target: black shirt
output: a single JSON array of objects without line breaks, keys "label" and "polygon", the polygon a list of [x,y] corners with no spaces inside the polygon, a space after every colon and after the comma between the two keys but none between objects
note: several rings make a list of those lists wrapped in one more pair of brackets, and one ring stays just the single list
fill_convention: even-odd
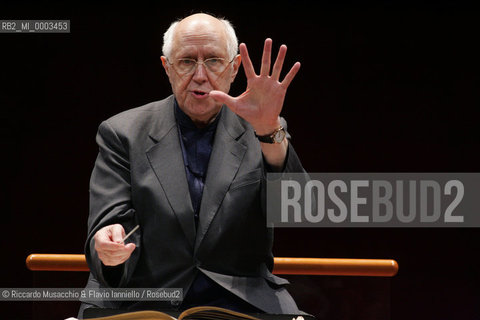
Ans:
[{"label": "black shirt", "polygon": [[[214,141],[214,137],[220,116],[220,112],[215,120],[203,128],[197,128],[193,122],[179,107],[175,100],[175,115],[178,126],[180,140],[192,205],[194,210],[195,223],[198,228],[199,213],[202,195],[209,161]],[[261,312],[261,311],[228,291],[219,285],[201,272],[198,272],[194,281],[188,291],[181,306],[181,309],[187,309],[195,306],[206,305],[222,307],[241,312]]]}]

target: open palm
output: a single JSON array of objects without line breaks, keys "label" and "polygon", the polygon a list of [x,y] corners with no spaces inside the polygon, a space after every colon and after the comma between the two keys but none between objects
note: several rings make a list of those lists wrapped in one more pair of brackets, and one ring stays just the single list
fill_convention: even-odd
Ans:
[{"label": "open palm", "polygon": [[287,49],[285,45],[281,46],[270,76],[271,59],[272,39],[266,39],[262,59],[260,74],[256,74],[248,53],[246,45],[242,43],[239,48],[247,80],[247,90],[238,97],[233,97],[221,91],[211,91],[209,94],[212,98],[227,105],[231,110],[250,123],[255,130],[260,134],[267,134],[279,126],[279,115],[282,109],[286,93],[288,87],[300,68],[300,63],[296,62],[282,81],[279,80],[283,65]]}]

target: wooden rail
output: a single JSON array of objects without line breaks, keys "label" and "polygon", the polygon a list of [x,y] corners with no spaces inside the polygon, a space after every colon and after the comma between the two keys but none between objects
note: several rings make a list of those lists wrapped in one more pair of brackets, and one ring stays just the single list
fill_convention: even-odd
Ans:
[{"label": "wooden rail", "polygon": [[26,259],[26,265],[29,270],[36,271],[90,271],[85,258],[85,255],[81,254],[30,254]]},{"label": "wooden rail", "polygon": [[374,276],[391,277],[397,274],[398,270],[398,265],[395,260],[383,259],[343,259],[321,258],[279,258],[274,259],[274,266],[273,273],[278,274],[303,275],[326,275],[349,276]]},{"label": "wooden rail", "polygon": [[[317,258],[290,258],[278,257],[274,259],[274,274],[305,275],[326,275],[349,276],[370,276],[391,277],[397,274],[398,270],[398,265],[395,260],[381,259],[339,259]],[[89,271],[84,254],[30,254],[25,261],[28,269],[34,271]]]}]

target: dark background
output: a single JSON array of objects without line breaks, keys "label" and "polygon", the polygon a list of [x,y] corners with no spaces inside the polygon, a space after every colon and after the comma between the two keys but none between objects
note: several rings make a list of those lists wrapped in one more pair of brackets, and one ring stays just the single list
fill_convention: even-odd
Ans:
[{"label": "dark background", "polygon": [[[162,35],[172,20],[199,11],[224,15],[234,23],[240,42],[247,42],[254,64],[258,67],[264,38],[272,37],[275,49],[282,43],[288,44],[286,67],[301,60],[302,68],[289,89],[283,113],[288,121],[295,148],[308,172],[479,172],[478,147],[479,91],[479,9],[465,2],[441,1],[435,3],[395,1],[351,3],[294,1],[261,3],[250,1],[195,2],[169,1],[162,4],[116,3],[103,4],[73,3],[34,3],[15,1],[0,4],[0,19],[71,19],[71,34],[0,34],[0,87],[2,162],[2,197],[0,287],[83,287],[87,273],[33,272],[26,270],[24,260],[29,253],[82,253],[88,212],[88,180],[96,155],[95,133],[101,121],[121,111],[163,98],[171,92],[160,62]],[[478,229],[372,229],[277,229],[274,252],[275,256],[359,258],[392,258],[398,261],[401,271],[393,278],[291,276],[291,291],[303,309],[323,319],[480,319],[478,254],[480,250]],[[0,319],[62,319],[76,314],[78,303],[0,303]],[[245,89],[245,78],[242,70],[231,92],[236,95]]]}]

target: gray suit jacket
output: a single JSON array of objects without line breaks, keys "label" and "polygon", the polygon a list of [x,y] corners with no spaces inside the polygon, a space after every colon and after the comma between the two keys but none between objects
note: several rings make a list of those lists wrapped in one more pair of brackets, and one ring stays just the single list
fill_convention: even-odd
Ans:
[{"label": "gray suit jacket", "polygon": [[[91,272],[87,288],[105,287],[113,285],[109,273],[115,270],[103,266],[95,251],[93,236],[102,227],[116,223],[122,224],[127,234],[137,223],[141,227],[126,241],[135,243],[137,247],[127,262],[115,269],[119,279],[114,285],[121,287],[182,288],[186,294],[197,273],[202,272],[221,286],[260,309],[269,313],[298,313],[297,305],[283,286],[289,282],[272,274],[273,256],[271,251],[273,240],[273,230],[266,227],[265,216],[265,169],[260,146],[250,125],[224,106],[222,110],[216,132],[201,203],[199,225],[195,228],[194,217],[174,112],[174,96],[121,113],[105,121],[100,125],[97,136],[99,152],[91,178],[90,187],[90,209],[86,255]],[[151,305],[147,302],[126,303],[84,301],[103,307],[138,308],[172,308],[169,302]],[[305,172],[296,154],[290,144],[285,170],[289,172]]]}]

